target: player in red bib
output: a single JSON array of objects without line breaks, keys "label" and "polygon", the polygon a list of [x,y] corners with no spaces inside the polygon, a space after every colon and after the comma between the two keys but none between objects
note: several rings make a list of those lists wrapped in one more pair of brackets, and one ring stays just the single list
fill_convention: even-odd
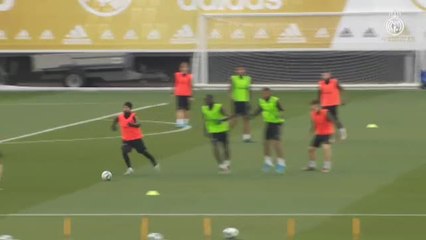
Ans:
[{"label": "player in red bib", "polygon": [[320,147],[324,148],[324,164],[322,170],[322,172],[328,173],[331,169],[331,157],[332,153],[330,141],[331,136],[335,133],[334,125],[341,127],[339,122],[337,122],[333,115],[328,109],[323,109],[320,104],[320,101],[314,100],[311,104],[311,119],[312,123],[311,132],[315,134],[311,144],[309,148],[309,161],[308,165],[304,170],[308,171],[312,171],[316,170],[316,149]]},{"label": "player in red bib", "polygon": [[179,68],[179,72],[176,72],[174,78],[175,78],[174,93],[176,97],[177,112],[176,113],[176,127],[187,127],[189,124],[189,118],[190,102],[192,95],[192,74],[190,73],[189,64],[185,62],[181,63]]},{"label": "player in red bib", "polygon": [[115,131],[117,130],[117,123],[120,127],[122,139],[122,155],[127,167],[126,175],[132,174],[134,171],[128,154],[134,149],[139,153],[143,155],[148,158],[156,170],[159,170],[160,166],[153,156],[148,152],[144,143],[142,130],[140,128],[140,124],[136,118],[136,114],[132,110],[133,106],[131,102],[126,102],[123,106],[123,113],[121,114],[113,121],[112,130]]},{"label": "player in red bib", "polygon": [[343,126],[339,119],[338,114],[338,108],[342,103],[341,97],[341,93],[343,89],[340,85],[338,79],[332,76],[331,73],[327,72],[322,74],[322,78],[319,82],[319,89],[318,98],[321,104],[322,108],[327,109],[332,114],[334,118],[339,124],[340,128],[338,129],[342,139],[346,139],[347,135],[346,129]]}]

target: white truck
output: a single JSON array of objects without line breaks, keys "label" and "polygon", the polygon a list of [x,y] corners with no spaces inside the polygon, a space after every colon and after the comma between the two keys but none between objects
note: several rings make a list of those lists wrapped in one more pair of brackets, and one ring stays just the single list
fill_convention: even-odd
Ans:
[{"label": "white truck", "polygon": [[[147,71],[143,65],[139,66],[135,66],[134,55],[127,53],[51,53],[47,54],[31,54],[24,57],[8,57],[3,60],[3,66],[0,74],[12,84],[17,84],[23,82],[54,82],[61,81],[65,87],[79,87],[90,86],[94,81],[115,82],[149,81],[164,82],[169,81],[169,76],[161,71]],[[30,73],[22,76],[25,73]]]}]

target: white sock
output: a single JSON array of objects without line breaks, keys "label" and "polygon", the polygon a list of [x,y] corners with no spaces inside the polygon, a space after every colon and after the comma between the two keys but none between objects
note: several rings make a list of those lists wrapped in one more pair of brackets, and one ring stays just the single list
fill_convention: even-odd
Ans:
[{"label": "white sock", "polygon": [[184,123],[183,119],[177,119],[176,121],[176,125],[183,125]]},{"label": "white sock", "polygon": [[323,168],[327,169],[331,169],[331,161],[324,161]]},{"label": "white sock", "polygon": [[265,164],[269,165],[270,166],[274,166],[273,161],[272,163],[272,158],[269,156],[265,156],[264,158]]},{"label": "white sock", "polygon": [[282,166],[286,166],[285,159],[281,158],[278,158],[277,160],[277,164]]},{"label": "white sock", "polygon": [[249,134],[243,134],[242,137],[243,140],[250,140],[251,139],[251,135]]},{"label": "white sock", "polygon": [[341,139],[345,140],[347,137],[347,132],[345,128],[340,128],[339,131],[341,138]]},{"label": "white sock", "polygon": [[317,161],[311,160],[308,162],[308,167],[312,168],[316,168],[317,167],[316,162]]},{"label": "white sock", "polygon": [[229,166],[224,163],[220,163],[222,164],[219,164],[219,168],[222,169],[227,169],[228,167]]},{"label": "white sock", "polygon": [[223,164],[227,166],[228,168],[231,164],[231,161],[229,160],[224,160]]}]

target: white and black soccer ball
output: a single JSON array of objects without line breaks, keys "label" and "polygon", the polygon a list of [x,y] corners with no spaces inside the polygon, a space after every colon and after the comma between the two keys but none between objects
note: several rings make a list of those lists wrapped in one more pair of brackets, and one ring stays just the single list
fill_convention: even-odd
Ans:
[{"label": "white and black soccer ball", "polygon": [[165,240],[162,234],[158,233],[151,233],[147,235],[148,239],[149,240]]},{"label": "white and black soccer ball", "polygon": [[223,232],[223,237],[227,240],[232,240],[237,238],[239,234],[239,230],[235,228],[231,227],[224,229]]},{"label": "white and black soccer ball", "polygon": [[109,171],[103,171],[101,175],[101,179],[104,181],[111,181],[112,177],[112,173]]}]

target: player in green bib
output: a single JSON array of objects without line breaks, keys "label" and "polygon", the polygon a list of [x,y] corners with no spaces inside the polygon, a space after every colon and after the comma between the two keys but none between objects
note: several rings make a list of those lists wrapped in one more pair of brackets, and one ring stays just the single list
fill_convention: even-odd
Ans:
[{"label": "player in green bib", "polygon": [[[235,74],[231,76],[231,81],[230,90],[232,99],[234,103],[234,116],[239,117],[243,119],[243,133],[242,138],[244,142],[251,142],[251,133],[249,117],[250,106],[251,88],[251,84],[252,80],[250,76],[246,74],[246,69],[240,66],[235,69]],[[237,119],[233,118],[231,122],[232,129],[237,123]]]},{"label": "player in green bib", "polygon": [[202,106],[203,121],[205,122],[204,127],[205,133],[211,140],[213,146],[213,150],[214,156],[218,164],[219,169],[220,173],[230,173],[230,156],[228,136],[229,126],[228,120],[229,118],[225,112],[222,105],[214,102],[214,97],[211,95],[207,95],[205,98],[205,105]]},{"label": "player in green bib", "polygon": [[[264,154],[264,165],[263,169],[265,172],[269,172],[275,167],[276,172],[281,174],[285,172],[286,167],[286,163],[284,157],[284,153],[282,144],[281,139],[281,129],[283,124],[285,120],[281,115],[284,109],[280,103],[278,97],[272,96],[272,91],[268,88],[264,88],[262,91],[262,98],[259,99],[258,105],[258,109],[254,112],[253,117],[261,114],[265,123],[265,131]],[[272,153],[271,149],[274,149],[276,154],[276,166],[272,159]]]}]

